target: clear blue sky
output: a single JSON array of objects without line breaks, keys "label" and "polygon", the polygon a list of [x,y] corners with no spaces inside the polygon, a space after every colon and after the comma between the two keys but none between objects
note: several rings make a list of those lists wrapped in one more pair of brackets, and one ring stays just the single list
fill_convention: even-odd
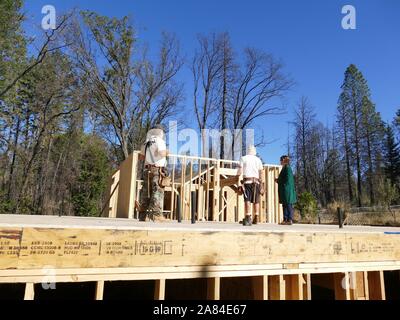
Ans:
[{"label": "clear blue sky", "polygon": [[[273,142],[259,151],[266,163],[277,163],[280,155],[286,152],[285,144],[287,140],[288,128],[287,121],[293,120],[293,109],[299,99],[303,95],[307,96],[315,107],[319,120],[325,124],[332,124],[345,69],[351,63],[356,64],[367,79],[372,93],[372,98],[385,121],[392,121],[396,109],[400,107],[400,0],[263,0],[165,0],[71,0],[67,1],[55,0],[26,0],[25,10],[30,19],[26,28],[39,24],[42,18],[41,11],[42,6],[52,3],[60,13],[75,8],[92,10],[105,15],[120,17],[126,15],[132,16],[135,24],[139,29],[139,37],[153,46],[157,44],[162,30],[176,33],[181,42],[184,54],[189,57],[193,54],[197,33],[228,31],[237,52],[243,47],[250,46],[266,50],[284,61],[286,72],[290,74],[298,85],[286,96],[287,114],[278,116],[272,116],[256,124],[257,128],[263,127],[265,138]],[[342,15],[341,10],[346,3],[355,6],[357,13],[357,30],[342,30],[341,25]],[[189,70],[184,70],[179,76],[181,81],[186,84],[186,108],[191,109],[191,76]]]}]

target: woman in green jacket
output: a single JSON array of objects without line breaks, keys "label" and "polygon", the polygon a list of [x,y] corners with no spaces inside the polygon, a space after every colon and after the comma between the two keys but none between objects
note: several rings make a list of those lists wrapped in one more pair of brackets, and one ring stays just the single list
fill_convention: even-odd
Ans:
[{"label": "woman in green jacket", "polygon": [[296,195],[294,178],[292,170],[290,166],[290,161],[289,157],[285,155],[280,158],[280,162],[283,167],[277,180],[278,186],[279,201],[283,206],[284,216],[284,220],[282,224],[288,225],[292,225],[293,221],[293,206],[297,200],[297,195]]}]

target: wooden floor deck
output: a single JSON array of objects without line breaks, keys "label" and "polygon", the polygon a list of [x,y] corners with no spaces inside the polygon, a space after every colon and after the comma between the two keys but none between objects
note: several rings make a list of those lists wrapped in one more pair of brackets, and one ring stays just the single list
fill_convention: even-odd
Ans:
[{"label": "wooden floor deck", "polygon": [[291,226],[263,223],[249,227],[245,227],[238,223],[212,222],[197,222],[193,224],[189,221],[183,221],[180,223],[173,221],[164,223],[144,222],[140,222],[134,219],[116,218],[103,218],[85,217],[63,216],[15,215],[0,215],[0,228],[16,227],[31,228],[57,228],[90,229],[136,230],[181,230],[197,232],[206,231],[246,232],[267,232],[282,232],[289,233],[293,232],[330,233],[385,233],[400,234],[400,227],[390,227],[350,226],[345,226],[341,229],[336,225],[299,224],[295,224]]}]

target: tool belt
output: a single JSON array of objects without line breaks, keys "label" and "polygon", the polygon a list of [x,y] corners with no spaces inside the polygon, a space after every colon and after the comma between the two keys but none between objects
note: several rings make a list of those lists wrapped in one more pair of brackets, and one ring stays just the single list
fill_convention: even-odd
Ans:
[{"label": "tool belt", "polygon": [[238,194],[241,195],[245,194],[244,193],[244,188],[245,184],[257,184],[259,185],[260,195],[264,196],[264,186],[259,178],[243,178],[245,179],[241,180],[241,187],[240,185]]},{"label": "tool belt", "polygon": [[255,183],[260,184],[260,179],[258,178],[244,178],[244,180],[242,180],[243,185],[244,184],[249,183]]},{"label": "tool belt", "polygon": [[165,167],[160,167],[153,165],[148,164],[146,165],[145,166],[145,170],[146,169],[153,175],[158,174],[159,180],[158,178],[158,183],[161,188],[170,187],[171,185],[171,179],[169,175],[168,169]]}]

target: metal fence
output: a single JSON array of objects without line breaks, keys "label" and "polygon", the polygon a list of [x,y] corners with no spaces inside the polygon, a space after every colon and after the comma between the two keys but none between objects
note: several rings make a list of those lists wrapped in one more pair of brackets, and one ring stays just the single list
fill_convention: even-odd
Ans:
[{"label": "metal fence", "polygon": [[[395,226],[400,227],[400,206],[391,206],[390,210],[386,207],[376,207],[354,208],[344,210],[344,225],[359,226]],[[339,225],[338,213],[329,212],[327,209],[323,209],[313,216],[300,217],[299,213],[296,220],[300,223],[317,224],[322,224]]]}]

